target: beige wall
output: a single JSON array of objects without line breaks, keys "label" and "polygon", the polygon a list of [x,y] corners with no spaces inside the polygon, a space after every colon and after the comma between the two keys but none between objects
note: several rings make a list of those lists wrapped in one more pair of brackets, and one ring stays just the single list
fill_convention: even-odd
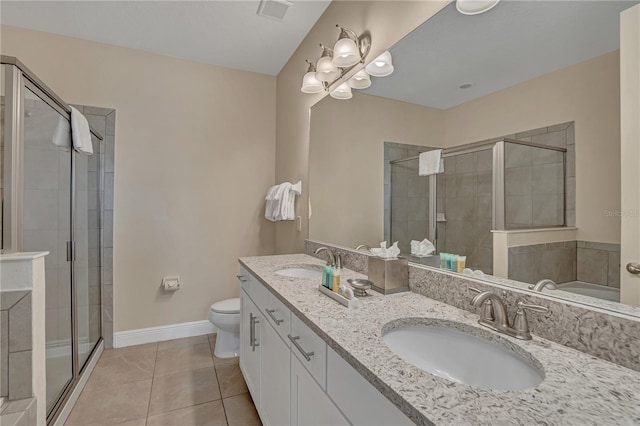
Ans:
[{"label": "beige wall", "polygon": [[364,94],[356,93],[350,101],[342,101],[327,97],[311,108],[311,120],[309,156],[309,190],[313,215],[309,222],[309,238],[354,248],[361,243],[375,245],[384,239],[383,212],[384,181],[383,177],[384,141],[438,147],[444,144],[444,116],[441,110]]},{"label": "beige wall", "polygon": [[[207,319],[208,305],[213,302],[238,295],[237,258],[241,256],[272,253],[275,248],[275,229],[263,217],[265,191],[274,181],[275,157],[275,77],[224,68],[109,45],[6,26],[2,26],[1,54],[16,56],[67,102],[113,108],[117,111],[114,206],[114,329],[120,331]],[[171,295],[162,294],[158,287],[164,275],[181,275],[183,289]]]},{"label": "beige wall", "polygon": [[303,220],[302,232],[297,230],[294,222],[281,222],[276,225],[276,248],[279,253],[302,252],[304,247],[304,240],[308,234],[308,168],[310,128],[310,108],[327,94],[307,95],[300,91],[301,82],[306,68],[305,59],[314,60],[320,55],[319,43],[329,43],[337,38],[336,23],[360,33],[369,30],[372,40],[372,49],[367,59],[370,61],[447,5],[450,1],[334,1],[328,8],[297,49],[277,77],[277,131],[276,154],[276,180],[294,182],[300,179],[303,181],[303,194],[296,200],[296,210]]},{"label": "beige wall", "polygon": [[579,240],[613,243],[620,243],[620,217],[606,217],[604,210],[620,210],[620,103],[619,52],[616,51],[543,76],[447,110],[445,115],[446,125],[445,129],[446,145],[453,146],[575,120],[576,168],[576,223]]}]

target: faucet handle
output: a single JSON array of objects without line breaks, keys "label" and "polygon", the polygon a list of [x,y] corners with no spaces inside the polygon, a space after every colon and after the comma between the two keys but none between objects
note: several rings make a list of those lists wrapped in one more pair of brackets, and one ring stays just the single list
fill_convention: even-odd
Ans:
[{"label": "faucet handle", "polygon": [[549,309],[543,306],[533,304],[529,304],[525,303],[522,299],[518,299],[516,303],[517,309],[513,322],[513,328],[516,333],[516,338],[528,340],[532,338],[531,337],[527,316],[525,311],[528,310],[541,313],[545,313],[549,311]]},{"label": "faucet handle", "polygon": [[516,304],[517,304],[518,310],[529,310],[540,313],[546,313],[550,310],[548,308],[540,305],[530,304],[528,304],[519,299]]},{"label": "faucet handle", "polygon": [[[491,300],[488,300],[483,304],[480,316],[480,320],[491,321],[495,321],[495,315],[493,306]],[[483,292],[476,288],[472,287],[468,287],[469,291],[479,294]]]}]

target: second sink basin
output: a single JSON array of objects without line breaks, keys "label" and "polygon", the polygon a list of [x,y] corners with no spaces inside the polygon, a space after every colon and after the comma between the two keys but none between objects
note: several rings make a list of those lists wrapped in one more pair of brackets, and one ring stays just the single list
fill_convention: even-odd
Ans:
[{"label": "second sink basin", "polygon": [[321,269],[315,265],[303,266],[305,265],[300,266],[296,265],[297,266],[290,266],[276,271],[275,273],[282,276],[289,277],[308,279],[316,279],[321,280],[323,273]]},{"label": "second sink basin", "polygon": [[457,329],[436,324],[422,324],[418,325],[403,325],[389,329],[383,336],[384,343],[405,361],[423,370],[440,377],[485,389],[500,390],[520,390],[534,388],[543,381],[544,376],[531,362],[515,352],[503,346],[485,339]]}]

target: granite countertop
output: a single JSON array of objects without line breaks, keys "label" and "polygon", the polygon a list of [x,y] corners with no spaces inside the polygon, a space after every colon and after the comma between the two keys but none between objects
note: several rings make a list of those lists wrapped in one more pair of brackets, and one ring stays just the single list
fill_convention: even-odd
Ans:
[{"label": "granite countertop", "polygon": [[[477,324],[477,315],[411,292],[383,296],[377,293],[361,299],[359,309],[350,310],[318,292],[316,280],[283,277],[273,272],[286,266],[311,264],[323,265],[322,260],[303,254],[240,258],[240,262],[337,352],[404,413],[418,424],[581,424],[640,424],[640,373],[537,337],[530,341],[522,341],[491,332]],[[536,388],[517,391],[495,391],[477,388],[437,377],[407,363],[387,348],[382,339],[383,326],[395,322],[427,322],[436,320],[453,321],[462,324],[466,331],[489,338],[519,352],[544,371],[545,379]],[[343,268],[342,280],[366,276]]]}]

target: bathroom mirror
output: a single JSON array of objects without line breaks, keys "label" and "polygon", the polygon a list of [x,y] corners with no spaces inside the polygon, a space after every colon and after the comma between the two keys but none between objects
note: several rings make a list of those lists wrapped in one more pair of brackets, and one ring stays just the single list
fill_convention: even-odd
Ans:
[{"label": "bathroom mirror", "polygon": [[[336,100],[328,96],[312,107],[309,158],[309,188],[311,211],[309,238],[352,249],[361,244],[376,246],[382,241],[398,241],[403,255],[413,262],[440,268],[440,256],[411,256],[411,241],[430,240],[440,252],[466,256],[466,267],[484,273],[483,279],[526,289],[545,277],[559,284],[558,290],[544,289],[544,294],[640,316],[640,308],[620,304],[620,104],[619,13],[638,2],[594,1],[550,2],[502,2],[489,12],[475,16],[459,15],[453,2],[390,49],[395,70],[389,77],[373,78],[370,88],[355,91],[351,100]],[[445,171],[436,175],[418,176],[418,154],[441,148]]]}]

